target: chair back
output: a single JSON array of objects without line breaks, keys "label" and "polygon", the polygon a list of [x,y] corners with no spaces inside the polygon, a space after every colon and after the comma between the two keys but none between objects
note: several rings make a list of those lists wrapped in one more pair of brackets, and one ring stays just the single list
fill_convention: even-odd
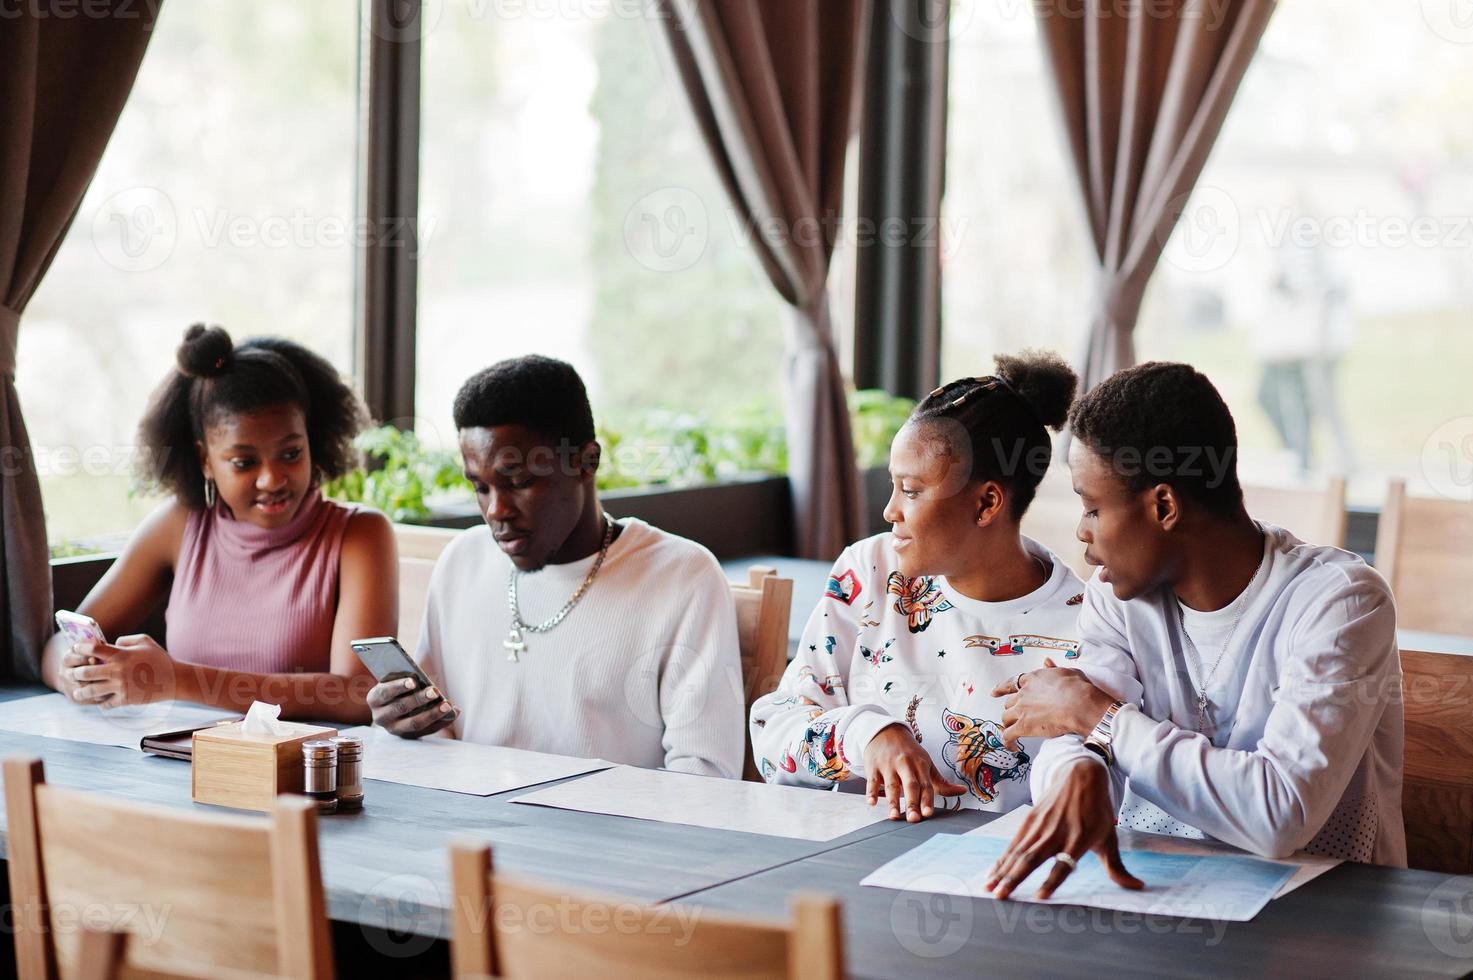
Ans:
[{"label": "chair back", "polygon": [[637,902],[573,896],[566,891],[492,873],[491,848],[482,841],[452,844],[450,857],[454,900],[451,955],[453,977],[558,978],[598,977],[602,980],[673,980],[677,978],[803,978],[807,980],[838,980],[843,975],[840,906],[829,897],[801,896],[795,899],[793,921],[785,924],[704,912],[696,906],[650,906]]},{"label": "chair back", "polygon": [[1332,479],[1322,489],[1253,486],[1243,486],[1246,509],[1252,517],[1283,528],[1306,543],[1344,548],[1346,532],[1346,480],[1338,477]]},{"label": "chair back", "polygon": [[1450,634],[1473,635],[1473,534],[1473,502],[1407,496],[1404,480],[1392,480],[1380,518],[1376,543],[1375,564],[1391,585],[1396,601],[1398,626],[1404,629]]},{"label": "chair back", "polygon": [[756,699],[776,689],[788,662],[789,638],[788,634],[793,588],[793,580],[779,577],[775,569],[768,566],[753,566],[748,570],[748,583],[730,583],[736,612],[745,704],[744,727],[747,731],[743,778],[752,781],[762,781],[752,757],[750,734],[745,722]]},{"label": "chair back", "polygon": [[242,970],[310,980],[331,980],[333,962],[318,855],[316,812],[312,802],[299,796],[281,796],[267,818],[152,807],[46,783],[40,759],[14,756],[4,761],[4,789],[8,828],[8,870],[15,917],[16,961],[22,980],[48,980],[79,975],[81,927],[105,912],[114,927],[130,932],[129,963],[143,969]]},{"label": "chair back", "polygon": [[1405,739],[1403,769],[1403,813],[1410,867],[1459,874],[1473,874],[1473,656],[1403,650],[1401,654],[1405,716]]},{"label": "chair back", "polygon": [[457,530],[395,523],[394,530],[399,559],[399,619],[396,637],[404,649],[412,656],[416,653],[426,605],[431,574],[441,553],[463,531]]}]

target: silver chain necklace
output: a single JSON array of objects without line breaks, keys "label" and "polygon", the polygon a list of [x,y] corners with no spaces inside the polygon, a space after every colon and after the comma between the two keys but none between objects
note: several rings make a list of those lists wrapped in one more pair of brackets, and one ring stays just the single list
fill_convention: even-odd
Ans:
[{"label": "silver chain necklace", "polygon": [[[1237,611],[1227,636],[1210,670],[1203,678],[1200,688],[1195,688],[1198,717],[1197,730],[1206,734],[1208,699],[1207,692],[1214,680],[1218,669],[1231,645],[1237,629],[1241,621],[1247,598],[1264,566],[1267,555],[1266,550],[1250,581],[1234,602]],[[1203,658],[1194,641],[1187,630],[1182,605],[1178,598],[1177,609],[1182,633],[1197,663],[1197,672],[1199,676],[1203,675]],[[1191,680],[1190,668],[1187,679]]]},{"label": "silver chain necklace", "polygon": [[534,625],[525,623],[520,616],[518,597],[518,583],[522,573],[513,566],[509,579],[507,595],[511,616],[511,623],[507,639],[501,644],[508,652],[507,661],[519,663],[519,655],[527,650],[527,645],[523,638],[523,632],[538,634],[550,631],[563,621],[586,593],[601,567],[613,539],[615,524],[614,519],[605,512],[601,515],[606,526],[601,548],[594,563],[578,589],[562,608],[550,618],[542,623]]}]

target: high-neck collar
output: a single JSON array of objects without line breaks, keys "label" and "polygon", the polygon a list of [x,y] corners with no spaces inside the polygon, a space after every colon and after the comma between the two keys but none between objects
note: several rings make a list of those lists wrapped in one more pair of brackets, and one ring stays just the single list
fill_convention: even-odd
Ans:
[{"label": "high-neck collar", "polygon": [[223,500],[217,500],[211,516],[215,535],[220,542],[246,556],[291,545],[316,523],[324,505],[320,489],[313,487],[305,496],[292,519],[280,527],[267,528],[236,518]]}]

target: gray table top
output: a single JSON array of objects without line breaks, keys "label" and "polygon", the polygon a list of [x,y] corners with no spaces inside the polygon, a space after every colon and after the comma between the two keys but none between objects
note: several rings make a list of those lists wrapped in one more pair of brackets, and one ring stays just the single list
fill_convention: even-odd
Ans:
[{"label": "gray table top", "polygon": [[1115,973],[1131,976],[1462,976],[1473,972],[1473,878],[1344,864],[1268,906],[1250,923],[1228,923],[864,887],[858,884],[868,873],[939,832],[962,833],[992,818],[975,812],[962,812],[848,845],[684,897],[677,904],[730,912],[782,909],[798,891],[817,891],[842,898],[847,973],[854,977],[943,976],[1097,976]]},{"label": "gray table top", "polygon": [[[319,821],[322,867],[330,914],[337,920],[410,934],[403,942],[449,936],[448,842],[461,836],[493,843],[498,868],[595,893],[780,917],[795,891],[814,890],[839,896],[844,905],[847,966],[854,976],[1095,973],[1102,964],[1128,965],[1132,973],[1174,975],[1232,972],[1325,974],[1337,970],[1405,975],[1451,976],[1473,972],[1473,878],[1345,865],[1265,909],[1254,922],[1231,924],[1134,916],[1086,909],[999,903],[860,887],[863,876],[937,832],[963,832],[991,818],[975,811],[954,812],[916,826],[883,822],[831,842],[817,843],[514,804],[509,801],[530,789],[485,798],[368,780],[364,813],[326,816]],[[232,812],[191,803],[189,765],[125,749],[0,732],[0,755],[31,753],[44,759],[48,781],[154,804],[211,813]],[[0,688],[0,700],[37,693],[35,689]]]}]

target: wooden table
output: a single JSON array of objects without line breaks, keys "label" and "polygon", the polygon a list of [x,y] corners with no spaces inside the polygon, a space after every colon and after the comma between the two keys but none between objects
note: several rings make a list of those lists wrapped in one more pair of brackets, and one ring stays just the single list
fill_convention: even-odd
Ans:
[{"label": "wooden table", "polygon": [[[1138,974],[1296,973],[1318,975],[1334,972],[1451,976],[1473,973],[1473,878],[1345,865],[1269,907],[1252,923],[1234,924],[1140,917],[1094,910],[963,899],[860,887],[858,882],[871,871],[937,832],[962,832],[990,819],[977,811],[952,814],[918,825],[881,823],[827,843],[816,843],[512,804],[527,789],[485,798],[368,780],[365,812],[322,817],[320,825],[322,865],[330,913],[338,922],[406,934],[393,956],[409,955],[408,941],[420,936],[427,944],[448,934],[449,891],[446,844],[457,835],[490,840],[499,867],[588,891],[775,917],[800,888],[833,893],[844,902],[847,963],[855,976],[1099,973],[1106,966]],[[189,801],[189,766],[125,749],[0,732],[0,754],[29,753],[44,758],[47,780],[153,804],[221,812]],[[0,700],[37,693],[35,688],[0,689]]]}]

